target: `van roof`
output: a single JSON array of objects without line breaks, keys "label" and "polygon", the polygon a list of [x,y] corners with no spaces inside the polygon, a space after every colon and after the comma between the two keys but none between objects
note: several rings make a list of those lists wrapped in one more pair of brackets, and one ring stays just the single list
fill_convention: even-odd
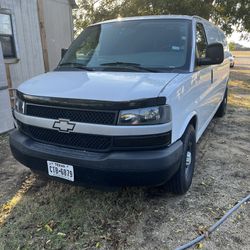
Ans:
[{"label": "van roof", "polygon": [[128,21],[141,20],[145,20],[162,19],[173,19],[192,20],[198,20],[204,23],[206,23],[219,30],[223,33],[225,32],[208,20],[196,15],[192,16],[186,15],[149,15],[147,16],[142,16],[124,17],[126,18],[119,17],[115,19],[108,20],[92,24],[89,26],[93,26],[95,25],[109,23],[121,21]]},{"label": "van roof", "polygon": [[142,20],[159,19],[182,19],[189,20],[198,19],[207,21],[207,20],[202,18],[198,16],[179,15],[149,15],[147,16],[137,16],[121,18],[119,16],[117,19],[113,19],[105,21],[100,22],[93,24],[92,25],[108,23],[120,21],[127,21]]}]

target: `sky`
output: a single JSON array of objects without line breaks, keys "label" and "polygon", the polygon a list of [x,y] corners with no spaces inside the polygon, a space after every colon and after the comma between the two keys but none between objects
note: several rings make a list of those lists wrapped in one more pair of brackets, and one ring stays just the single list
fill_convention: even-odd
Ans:
[{"label": "sky", "polygon": [[[234,31],[230,37],[228,39],[229,42],[235,42],[240,44],[244,46],[245,47],[249,47],[250,49],[250,40],[241,40],[241,33]],[[250,34],[247,36],[250,37]]]}]

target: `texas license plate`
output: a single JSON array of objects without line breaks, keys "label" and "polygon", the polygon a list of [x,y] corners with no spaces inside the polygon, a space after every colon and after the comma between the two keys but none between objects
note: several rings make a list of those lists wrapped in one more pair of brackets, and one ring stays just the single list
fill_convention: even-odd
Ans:
[{"label": "texas license plate", "polygon": [[51,177],[52,176],[64,179],[71,181],[74,181],[74,169],[72,165],[68,165],[56,162],[51,161],[47,161],[48,171],[48,173]]}]

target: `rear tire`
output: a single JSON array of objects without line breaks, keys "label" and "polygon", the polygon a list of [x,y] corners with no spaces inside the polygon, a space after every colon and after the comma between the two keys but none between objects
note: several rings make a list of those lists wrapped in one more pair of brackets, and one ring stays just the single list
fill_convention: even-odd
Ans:
[{"label": "rear tire", "polygon": [[223,117],[226,113],[227,105],[228,89],[227,87],[222,101],[216,113],[216,117]]},{"label": "rear tire", "polygon": [[179,168],[175,175],[171,178],[169,182],[165,183],[170,191],[176,194],[184,194],[187,192],[191,185],[195,166],[196,150],[196,136],[194,127],[191,125],[189,125],[186,130],[181,140],[182,140],[183,144],[183,151],[181,159]]}]

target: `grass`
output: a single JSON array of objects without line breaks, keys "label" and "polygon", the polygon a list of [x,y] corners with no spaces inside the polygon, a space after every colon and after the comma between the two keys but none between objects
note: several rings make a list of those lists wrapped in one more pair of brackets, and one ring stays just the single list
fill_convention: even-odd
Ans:
[{"label": "grass", "polygon": [[[240,107],[250,109],[250,51],[234,51],[233,54],[235,57],[235,67],[231,69],[231,77],[230,75],[231,81],[229,82],[230,90],[228,100],[229,104],[235,107]],[[238,65],[238,61],[240,57],[241,59],[241,65]],[[242,62],[243,64],[245,66],[242,66]]]},{"label": "grass", "polygon": [[250,55],[250,50],[246,50],[248,51],[232,51],[233,56],[238,57],[249,57]]},{"label": "grass", "polygon": [[250,109],[250,77],[249,80],[244,80],[246,81],[240,80],[232,80],[229,82],[230,92],[229,90],[228,101],[229,105],[235,106],[236,107],[240,107]]},{"label": "grass", "polygon": [[32,176],[31,176],[24,181],[21,187],[15,195],[7,202],[0,207],[0,226],[4,224],[7,218],[15,207],[21,200],[24,195],[29,189],[32,185],[34,181],[34,177]]},{"label": "grass", "polygon": [[35,249],[40,248],[61,249],[67,245],[67,249],[102,248],[109,245],[113,247],[122,243],[125,247],[126,242],[121,242],[126,231],[130,231],[130,227],[136,222],[141,213],[144,209],[143,198],[143,191],[139,189],[109,193],[77,187],[69,186],[54,182],[51,182],[46,185],[37,193],[32,190],[22,199],[21,204],[14,209],[14,212],[2,229],[2,235],[0,245],[0,249]]}]

